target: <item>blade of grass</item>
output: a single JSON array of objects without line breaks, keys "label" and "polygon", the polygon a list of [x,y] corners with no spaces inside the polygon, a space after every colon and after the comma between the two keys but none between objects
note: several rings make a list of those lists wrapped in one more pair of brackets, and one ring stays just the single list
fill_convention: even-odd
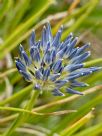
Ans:
[{"label": "blade of grass", "polygon": [[19,113],[15,114],[12,115],[8,116],[7,116],[3,118],[0,118],[0,125],[5,123],[16,118],[18,114]]},{"label": "blade of grass", "polygon": [[53,30],[53,34],[55,34],[60,26],[65,23],[69,21],[73,18],[81,14],[90,6],[90,2],[87,3],[83,6],[79,8],[81,9],[78,9],[70,14],[67,15],[69,16],[67,16],[57,23],[56,26],[54,26],[52,30]]},{"label": "blade of grass", "polygon": [[71,124],[83,116],[88,112],[89,112],[90,109],[94,107],[100,103],[101,103],[102,99],[102,95],[100,95],[92,99],[82,106],[80,107],[82,108],[79,108],[78,112],[73,114],[73,113],[69,116],[71,117],[68,116],[64,118],[62,122],[53,129],[50,135],[50,136],[54,133],[58,131],[58,132],[68,125]]},{"label": "blade of grass", "polygon": [[0,50],[2,53],[0,55],[1,60],[7,53],[17,46],[17,45],[14,44],[13,46],[13,41],[14,43],[15,39],[17,39],[23,34],[24,34],[25,31],[30,28],[30,25],[31,27],[38,18],[39,17],[46,11],[50,4],[52,4],[52,1],[46,0],[46,4],[44,0],[44,3],[42,4],[42,8],[41,6],[36,13],[37,14],[32,15],[29,19],[30,20],[28,20],[23,24],[16,29],[14,33],[13,31],[13,33],[5,42],[1,47],[0,45]]},{"label": "blade of grass", "polygon": [[[16,15],[15,15],[13,19],[12,17],[12,21],[11,24],[14,24],[12,25],[11,25],[10,29],[11,27],[13,31],[14,29],[21,20],[22,16],[24,15],[28,8],[30,3],[30,0],[24,0],[19,3],[18,1],[18,3],[19,5],[17,9]],[[23,7],[23,8],[22,9],[22,7]]]},{"label": "blade of grass", "polygon": [[8,75],[18,70],[15,68],[11,68],[13,69],[10,69],[6,71],[5,72],[0,74],[0,78],[3,78]]},{"label": "blade of grass", "polygon": [[100,64],[102,64],[102,58],[97,58],[99,59],[95,59],[84,63],[85,68],[86,67],[89,67],[93,65]]},{"label": "blade of grass", "polygon": [[[59,100],[52,102],[49,103],[38,107],[33,109],[35,110],[33,111],[40,111],[44,109],[47,109],[53,106],[58,105],[64,104],[70,102],[79,98],[81,97],[78,95],[74,95],[66,98],[63,98]],[[88,90],[83,91],[84,95],[87,95],[95,92],[102,89],[102,85],[98,86],[96,86],[92,88],[86,89]]]},{"label": "blade of grass", "polygon": [[24,109],[11,107],[1,107],[0,105],[0,110],[5,110],[10,111],[19,112],[24,113],[22,112],[27,113],[33,115],[47,116],[56,115],[54,116],[58,115],[69,114],[67,113],[78,112],[75,110],[65,110],[56,112],[44,113],[40,113],[32,111],[31,111]]},{"label": "blade of grass", "polygon": [[0,102],[0,106],[4,105],[13,101],[20,98],[20,96],[22,96],[26,94],[27,96],[29,92],[30,93],[32,91],[33,85],[30,85],[21,90],[17,93],[16,93],[7,99],[5,99],[5,100]]},{"label": "blade of grass", "polygon": [[75,0],[75,2],[74,0],[68,10],[68,13],[71,13],[76,7],[80,2],[80,0]]},{"label": "blade of grass", "polygon": [[[16,93],[10,97],[6,99],[5,100],[0,102],[0,106],[2,106],[15,100],[16,99],[20,98],[19,97],[28,93],[30,93],[31,88],[32,90],[33,85],[30,85],[21,90],[17,93]],[[64,103],[69,102],[76,99],[80,97],[79,95],[72,95],[74,96],[69,96],[71,97],[64,98],[60,100],[55,101],[45,105],[41,106],[37,108],[34,108],[34,110],[42,110],[46,108],[48,108],[55,105],[59,105]],[[96,86],[92,88],[90,88],[83,92],[85,95],[89,94],[101,89],[102,87],[102,85],[98,85],[100,86]]]},{"label": "blade of grass", "polygon": [[90,111],[90,112],[76,122],[70,126],[69,126],[63,130],[60,134],[60,136],[68,136],[66,135],[70,136],[73,135],[76,131],[88,122],[90,121],[90,119],[94,117],[93,112],[94,111]]},{"label": "blade of grass", "polygon": [[[28,115],[28,114],[23,112],[18,115],[18,116],[10,126],[8,129],[7,127],[7,129],[3,134],[3,136],[8,136],[12,135],[12,134],[17,127],[21,125],[21,124],[25,122],[26,119],[27,121]],[[34,103],[35,105],[36,100],[39,95],[39,91],[37,91],[33,90],[31,94],[31,97],[27,103],[24,109],[27,110],[31,111],[31,108],[32,110]]]},{"label": "blade of grass", "polygon": [[0,21],[1,21],[3,17],[10,7],[12,0],[4,0],[3,3],[3,5],[0,9]]},{"label": "blade of grass", "polygon": [[[31,111],[41,111],[45,109],[50,109],[50,108],[55,106],[58,105],[56,106],[70,102],[74,100],[75,100],[81,96],[77,95],[74,95],[72,96],[71,96],[67,98],[63,98],[63,99],[52,102],[49,103],[35,108]],[[102,88],[102,86],[95,86],[95,87],[85,90],[87,91],[82,92],[86,95],[93,93],[97,91],[100,91]],[[12,97],[6,100],[0,104],[2,106],[10,102],[15,99],[18,99],[20,95],[19,93],[16,94],[12,96],[10,96]],[[17,118],[17,115],[15,113],[13,117],[13,114],[11,118],[10,116],[10,120],[14,119],[15,118],[15,114]],[[21,92],[23,93],[23,89]]]},{"label": "blade of grass", "polygon": [[81,14],[81,18],[80,16],[75,23],[73,24],[75,25],[73,25],[65,31],[62,35],[62,39],[66,39],[64,38],[68,36],[67,35],[71,32],[74,32],[77,28],[78,30],[78,28],[80,25],[89,15],[94,9],[97,4],[98,4],[99,0],[95,0],[93,1],[91,0],[91,7],[90,5],[82,16]]},{"label": "blade of grass", "polygon": [[75,136],[98,136],[98,134],[102,132],[102,123],[98,123],[100,124],[97,124],[86,129],[74,135]]},{"label": "blade of grass", "polygon": [[96,81],[101,83],[102,73],[102,71],[100,71],[100,72],[96,74],[91,76],[91,78],[87,79],[87,83],[90,84],[97,82]]},{"label": "blade of grass", "polygon": [[38,131],[40,130],[31,129],[33,128],[29,128],[19,127],[21,128],[17,128],[16,131],[22,134],[23,136],[23,134],[35,136],[45,136],[47,135],[43,132]]},{"label": "blade of grass", "polygon": [[43,115],[43,114],[35,112],[34,112],[24,109],[11,107],[0,107],[0,110],[4,110],[17,112],[26,113],[33,115]]}]

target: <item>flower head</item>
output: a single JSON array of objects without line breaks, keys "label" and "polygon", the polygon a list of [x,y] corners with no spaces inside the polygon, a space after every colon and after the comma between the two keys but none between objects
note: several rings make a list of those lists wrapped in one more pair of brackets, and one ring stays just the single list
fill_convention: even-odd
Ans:
[{"label": "flower head", "polygon": [[49,23],[47,23],[43,28],[41,40],[37,41],[36,42],[35,31],[32,32],[30,39],[30,46],[29,48],[30,56],[29,58],[21,44],[19,48],[20,56],[20,58],[15,59],[16,65],[16,66],[20,74],[28,81],[33,83],[36,90],[48,90],[52,92],[54,96],[60,96],[64,95],[61,91],[62,87],[67,93],[78,94],[82,95],[83,93],[80,92],[72,89],[75,87],[83,87],[88,85],[86,83],[78,82],[76,79],[80,77],[88,75],[100,69],[99,67],[95,67],[85,68],[83,63],[90,55],[90,51],[85,51],[85,49],[89,47],[89,44],[86,44],[81,47],[75,47],[78,40],[78,36],[74,38],[72,33],[70,33],[66,39],[63,42],[59,39],[61,39],[62,32],[63,30],[63,26],[61,26],[55,36],[53,38],[51,31],[51,27]]}]

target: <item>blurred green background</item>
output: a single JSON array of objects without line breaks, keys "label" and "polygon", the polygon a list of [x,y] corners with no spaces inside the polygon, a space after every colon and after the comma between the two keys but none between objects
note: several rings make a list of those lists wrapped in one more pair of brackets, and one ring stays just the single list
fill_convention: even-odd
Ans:
[{"label": "blurred green background", "polygon": [[[13,107],[22,108],[28,99],[32,88],[32,85],[26,82],[17,71],[15,67],[14,58],[18,56],[18,47],[21,42],[27,50],[28,48],[29,40],[28,40],[32,30],[35,29],[38,40],[41,35],[42,27],[48,21],[50,21],[52,28],[52,32],[55,36],[55,34],[62,23],[64,26],[64,31],[62,37],[62,41],[72,31],[76,37],[77,35],[79,38],[78,46],[81,46],[85,43],[90,42],[91,44],[90,50],[92,54],[85,64],[85,66],[102,66],[102,0],[0,0],[0,106],[9,106]],[[42,94],[37,101],[34,109],[38,112],[42,112],[46,113],[65,110],[77,110],[77,113],[72,113],[61,115],[60,114],[56,115],[36,116],[31,115],[27,121],[12,134],[12,136],[22,136],[23,134],[26,136],[89,136],[102,136],[102,71],[86,77],[79,80],[84,81],[90,84],[90,86],[82,88],[77,88],[77,90],[84,91],[86,95],[84,96],[71,95],[67,95],[63,97],[55,97],[47,91]],[[17,113],[12,111],[0,110],[0,134],[2,134],[5,130],[13,121],[17,117]]]}]

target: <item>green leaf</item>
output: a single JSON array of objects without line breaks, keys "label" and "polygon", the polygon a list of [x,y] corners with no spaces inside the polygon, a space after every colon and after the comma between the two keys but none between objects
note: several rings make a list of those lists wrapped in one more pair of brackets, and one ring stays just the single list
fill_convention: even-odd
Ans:
[{"label": "green leaf", "polygon": [[91,112],[90,112],[76,122],[73,122],[75,123],[71,125],[64,129],[60,134],[60,136],[64,136],[68,135],[69,136],[73,135],[76,131],[88,122],[93,116],[92,110]]},{"label": "green leaf", "polygon": [[78,133],[73,136],[98,136],[98,134],[102,133],[102,123],[99,123],[86,129],[81,131],[81,132]]},{"label": "green leaf", "polygon": [[91,6],[88,7],[84,14],[83,14],[79,17],[78,18],[76,22],[68,29],[63,33],[62,38],[62,39],[66,39],[64,38],[68,36],[67,35],[71,32],[74,32],[77,28],[78,30],[78,28],[81,24],[89,15],[94,9],[98,3],[99,1],[100,0],[96,0],[92,1],[92,0],[91,1]]},{"label": "green leaf", "polygon": [[44,0],[40,2],[41,1],[39,1],[41,4],[40,3],[38,8],[37,6],[37,10],[35,6],[35,9],[36,13],[35,13],[26,21],[17,28],[8,38],[4,43],[1,47],[0,45],[0,52],[3,52],[0,54],[0,58],[3,58],[6,54],[17,46],[17,43],[16,45],[14,44],[13,44],[16,40],[20,38],[20,36],[24,34],[35,22],[48,8],[53,1],[46,0],[45,2]]}]

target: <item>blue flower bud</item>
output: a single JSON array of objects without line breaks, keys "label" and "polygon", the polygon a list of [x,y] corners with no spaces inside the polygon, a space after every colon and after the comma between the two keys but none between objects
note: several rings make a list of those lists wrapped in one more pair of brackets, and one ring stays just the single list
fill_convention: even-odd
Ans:
[{"label": "blue flower bud", "polygon": [[35,70],[35,77],[38,79],[42,79],[42,77],[43,77],[41,72],[39,71],[41,70]]},{"label": "blue flower bud", "polygon": [[65,40],[64,43],[66,45],[70,43],[73,37],[73,34],[71,32]]},{"label": "blue flower bud", "polygon": [[77,49],[76,47],[74,50],[73,48],[68,57],[68,59],[72,59],[75,55],[76,57]]},{"label": "blue flower bud", "polygon": [[31,75],[30,77],[30,73],[29,75],[28,73],[21,70],[19,72],[22,74],[26,81],[27,80],[29,82],[33,81],[32,80]]},{"label": "blue flower bud", "polygon": [[51,27],[49,22],[47,22],[47,29],[46,27],[47,31],[47,38],[50,43],[52,42],[53,38],[51,31]]},{"label": "blue flower bud", "polygon": [[26,65],[29,66],[31,63],[31,61],[27,55],[25,51],[22,51],[22,55]]},{"label": "blue flower bud", "polygon": [[52,41],[52,46],[56,47],[57,48],[60,42],[61,34],[62,36],[63,26],[61,26],[56,35],[54,38],[53,43]]},{"label": "blue flower bud", "polygon": [[54,49],[52,49],[51,54],[51,60],[53,63],[56,57],[56,50]]},{"label": "blue flower bud", "polygon": [[83,93],[72,89],[71,88],[67,88],[66,91],[68,93],[74,94],[83,95]]},{"label": "blue flower bud", "polygon": [[23,60],[22,50],[23,52],[24,50],[24,49],[22,45],[20,43],[19,49],[19,53],[22,60]]},{"label": "blue flower bud", "polygon": [[47,51],[44,56],[44,62],[47,64],[51,64],[52,63],[51,52],[49,51]]},{"label": "blue flower bud", "polygon": [[31,35],[30,38],[29,42],[31,47],[35,45],[35,31],[33,30]]},{"label": "blue flower bud", "polygon": [[62,65],[62,59],[60,59],[54,63],[52,67],[52,68],[55,73],[58,72]]},{"label": "blue flower bud", "polygon": [[40,52],[41,43],[40,39],[39,41],[35,43],[35,47],[37,47]]},{"label": "blue flower bud", "polygon": [[71,87],[81,87],[90,86],[88,84],[81,82],[79,82],[75,80],[74,79],[71,83]]},{"label": "blue flower bud", "polygon": [[49,79],[52,81],[54,81],[59,77],[60,77],[61,74],[59,73],[51,75],[50,75]]},{"label": "blue flower bud", "polygon": [[77,49],[77,53],[76,54],[77,56],[84,52],[84,50],[90,46],[90,44],[86,44],[81,47]]},{"label": "blue flower bud", "polygon": [[39,51],[37,47],[32,47],[30,50],[30,54],[33,61],[39,62],[40,60],[40,55]]},{"label": "blue flower bud", "polygon": [[58,88],[60,88],[68,82],[68,80],[57,80],[55,83]]},{"label": "blue flower bud", "polygon": [[63,57],[65,53],[68,48],[68,46],[66,46],[62,48],[57,54],[58,58],[63,58]]},{"label": "blue flower bud", "polygon": [[44,81],[47,80],[50,74],[50,68],[49,68],[45,70],[44,69],[43,75],[43,79]]},{"label": "blue flower bud", "polygon": [[70,72],[78,69],[83,68],[84,65],[82,64],[70,64],[72,65],[67,65],[64,69],[64,71],[70,71]]},{"label": "blue flower bud", "polygon": [[90,51],[84,53],[83,54],[76,57],[71,60],[71,63],[76,64],[81,63],[85,60],[90,56]]},{"label": "blue flower bud", "polygon": [[59,91],[56,87],[52,92],[53,95],[56,96],[64,96],[64,95],[61,91],[60,93],[60,89]]},{"label": "blue flower bud", "polygon": [[22,70],[22,71],[26,71],[26,67],[25,66],[21,61],[22,60],[18,59],[16,61],[15,59],[16,66],[19,71]]},{"label": "blue flower bud", "polygon": [[72,41],[71,40],[70,44],[68,44],[68,47],[65,53],[68,57],[69,57],[72,52],[74,47],[76,44],[78,40],[78,37],[77,37]]},{"label": "blue flower bud", "polygon": [[93,72],[97,71],[102,69],[102,67],[89,67],[91,68],[86,68]]},{"label": "blue flower bud", "polygon": [[46,27],[44,26],[42,33],[42,35],[41,44],[44,50],[46,49],[47,40]]}]

